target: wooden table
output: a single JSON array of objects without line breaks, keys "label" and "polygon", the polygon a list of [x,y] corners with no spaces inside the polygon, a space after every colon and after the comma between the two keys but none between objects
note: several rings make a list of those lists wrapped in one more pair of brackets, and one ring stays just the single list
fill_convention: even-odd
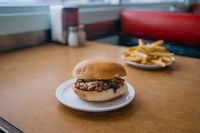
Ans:
[{"label": "wooden table", "polygon": [[[148,71],[137,69],[125,64],[120,58],[120,54],[127,48],[116,46],[99,44],[89,41],[87,46],[78,48],[73,48],[53,44],[49,44],[41,46],[8,53],[0,55],[0,116],[7,120],[25,132],[30,133],[91,133],[95,132],[102,133],[149,133],[200,133],[200,60],[186,57],[176,56],[176,63],[173,67],[157,71]],[[74,66],[80,61],[89,58],[105,58],[120,62],[125,65],[128,75],[125,79],[129,81],[135,88],[136,94],[134,101],[124,108],[115,111],[100,113],[90,113],[73,110],[64,106],[58,102],[55,96],[56,87],[62,82],[71,78],[71,73]]]}]

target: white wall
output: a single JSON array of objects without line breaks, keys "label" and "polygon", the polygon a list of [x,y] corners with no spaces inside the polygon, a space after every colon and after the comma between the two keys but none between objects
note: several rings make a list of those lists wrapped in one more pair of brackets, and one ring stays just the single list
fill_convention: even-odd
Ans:
[{"label": "white wall", "polygon": [[50,29],[50,23],[49,10],[48,6],[0,6],[0,35],[7,35],[11,34],[27,32],[34,31],[38,31]]}]

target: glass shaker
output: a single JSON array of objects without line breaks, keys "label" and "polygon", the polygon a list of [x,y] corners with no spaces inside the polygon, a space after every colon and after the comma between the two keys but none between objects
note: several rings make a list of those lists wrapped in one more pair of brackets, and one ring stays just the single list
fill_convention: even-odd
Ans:
[{"label": "glass shaker", "polygon": [[78,31],[78,27],[69,27],[68,43],[69,46],[76,47],[80,45],[79,36]]},{"label": "glass shaker", "polygon": [[79,29],[78,34],[79,32],[79,37],[80,45],[84,45],[86,41],[86,34],[84,29],[84,25],[82,23],[80,26],[79,24]]}]

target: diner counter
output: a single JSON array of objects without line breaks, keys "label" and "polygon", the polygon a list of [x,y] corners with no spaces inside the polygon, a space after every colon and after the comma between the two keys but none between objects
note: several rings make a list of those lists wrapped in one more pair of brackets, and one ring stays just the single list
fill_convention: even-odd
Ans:
[{"label": "diner counter", "polygon": [[[96,132],[101,133],[123,133],[121,132],[134,133],[200,133],[200,60],[196,59],[179,56],[175,56],[176,62],[173,66],[165,69],[154,71],[149,71],[135,68],[124,63],[120,55],[126,48],[124,47],[101,44],[94,42],[87,42],[87,45],[83,47],[73,48],[66,46],[58,45],[53,43],[27,49],[6,53],[0,53],[0,116],[2,117],[26,133],[83,133],[92,133]],[[98,113],[90,113],[73,110],[59,103],[55,96],[56,87],[65,80],[72,78],[72,71],[74,66],[80,61],[84,59],[91,59],[93,58],[104,58],[119,62],[124,64],[128,75],[124,78],[133,85],[136,91],[136,97],[128,106],[114,111]]]}]

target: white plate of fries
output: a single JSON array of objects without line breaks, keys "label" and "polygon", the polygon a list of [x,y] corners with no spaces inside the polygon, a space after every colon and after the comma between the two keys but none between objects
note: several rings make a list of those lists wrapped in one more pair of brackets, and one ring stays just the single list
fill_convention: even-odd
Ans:
[{"label": "white plate of fries", "polygon": [[166,67],[172,65],[175,61],[174,54],[167,51],[168,50],[164,47],[160,45],[164,43],[164,41],[163,40],[159,40],[155,42],[149,44],[145,44],[143,40],[141,39],[138,40],[139,44],[140,45],[127,48],[129,49],[122,54],[122,58],[129,64],[139,68],[148,69],[158,69]]}]

